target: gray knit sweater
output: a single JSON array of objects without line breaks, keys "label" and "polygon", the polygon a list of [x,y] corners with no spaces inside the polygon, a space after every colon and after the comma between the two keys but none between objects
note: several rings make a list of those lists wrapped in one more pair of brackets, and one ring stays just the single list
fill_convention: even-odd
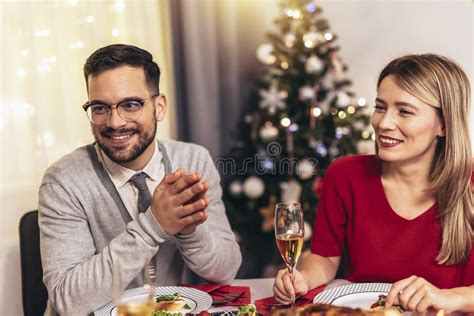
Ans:
[{"label": "gray knit sweater", "polygon": [[111,300],[112,262],[119,262],[126,267],[124,280],[130,289],[141,282],[142,271],[147,261],[156,255],[155,262],[158,285],[175,285],[183,281],[183,272],[185,266],[209,282],[226,283],[234,278],[241,262],[241,255],[228,221],[221,198],[220,177],[207,150],[197,145],[169,140],[159,141],[161,149],[165,151],[173,171],[181,167],[188,172],[202,172],[204,180],[210,181],[211,185],[208,194],[212,203],[208,206],[209,216],[206,222],[198,226],[192,234],[180,236],[167,236],[152,215],[150,209],[133,220],[124,213],[124,205],[107,176],[103,167],[86,147],[81,147],[53,164],[45,173],[39,192],[39,216],[41,251],[44,275],[43,279],[49,294],[48,311],[54,310],[63,315],[84,315],[92,312]]}]

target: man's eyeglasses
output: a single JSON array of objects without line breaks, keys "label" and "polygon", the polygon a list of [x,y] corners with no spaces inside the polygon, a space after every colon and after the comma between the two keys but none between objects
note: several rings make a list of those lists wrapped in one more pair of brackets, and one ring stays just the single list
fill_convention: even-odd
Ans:
[{"label": "man's eyeglasses", "polygon": [[142,109],[144,105],[147,101],[151,100],[160,95],[161,94],[156,94],[145,100],[133,99],[125,100],[113,105],[106,104],[102,103],[93,103],[87,102],[83,105],[83,109],[85,110],[90,121],[94,124],[102,124],[108,121],[111,112],[113,108],[116,108],[118,114],[123,120],[127,121],[132,121],[138,119],[142,113]]}]

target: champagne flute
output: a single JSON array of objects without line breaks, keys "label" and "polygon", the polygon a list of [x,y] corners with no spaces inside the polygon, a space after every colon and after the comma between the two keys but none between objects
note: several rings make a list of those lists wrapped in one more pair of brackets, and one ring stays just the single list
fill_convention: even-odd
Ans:
[{"label": "champagne flute", "polygon": [[139,288],[138,294],[130,297],[125,297],[123,294],[124,290],[127,285],[127,281],[125,279],[125,274],[126,268],[119,262],[114,262],[112,268],[112,295],[113,301],[116,307],[115,312],[111,315],[124,316],[152,316],[154,310],[155,302],[154,288],[155,282],[155,271],[152,263],[148,262],[144,269],[143,278]]},{"label": "champagne flute", "polygon": [[[275,234],[277,246],[289,273],[291,281],[294,286],[294,271],[301,253],[304,241],[304,229],[303,212],[300,203],[280,203],[276,205],[275,212]],[[293,294],[292,299],[292,307],[294,306],[295,298]]]}]

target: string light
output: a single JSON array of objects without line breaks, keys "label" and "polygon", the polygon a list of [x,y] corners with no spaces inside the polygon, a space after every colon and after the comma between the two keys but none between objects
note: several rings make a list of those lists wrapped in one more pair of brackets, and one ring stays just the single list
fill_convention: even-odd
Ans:
[{"label": "string light", "polygon": [[47,29],[43,29],[35,31],[34,36],[37,37],[45,37],[49,36],[49,30]]},{"label": "string light", "polygon": [[318,117],[320,116],[322,112],[320,108],[318,107],[314,107],[312,111],[312,113],[314,117]]},{"label": "string light", "polygon": [[44,63],[37,65],[37,70],[40,72],[50,72],[51,70],[51,66],[48,64]]},{"label": "string light", "polygon": [[26,76],[26,72],[23,68],[19,68],[16,70],[16,74],[17,78],[22,79],[24,79]]},{"label": "string light", "polygon": [[292,123],[289,127],[288,129],[292,132],[294,132],[298,131],[299,127],[298,124],[294,123]]},{"label": "string light", "polygon": [[288,62],[284,61],[282,61],[281,64],[281,68],[286,70],[286,68],[287,70],[289,66]]},{"label": "string light", "polygon": [[367,139],[370,137],[370,133],[367,131],[363,131],[362,134],[362,138]]},{"label": "string light", "polygon": [[359,106],[365,106],[366,104],[366,100],[363,98],[359,98],[357,102]]},{"label": "string light", "polygon": [[297,9],[291,9],[287,8],[285,12],[288,16],[294,19],[298,19],[302,17],[301,11]]},{"label": "string light", "polygon": [[124,11],[125,5],[124,1],[122,0],[117,0],[114,6],[114,10],[118,12],[120,12]]},{"label": "string light", "polygon": [[44,131],[39,135],[37,139],[37,143],[41,146],[43,146],[47,148],[52,148],[56,141],[55,140],[54,134],[51,131],[47,130],[45,131]]},{"label": "string light", "polygon": [[354,106],[350,106],[347,108],[347,112],[350,114],[354,114],[356,110]]},{"label": "string light", "polygon": [[340,119],[345,119],[347,115],[344,111],[339,111],[338,116]]},{"label": "string light", "polygon": [[285,128],[290,126],[291,125],[291,121],[290,119],[285,117],[286,118],[281,119],[280,123],[284,128],[285,126]]},{"label": "string light", "polygon": [[324,38],[328,41],[332,40],[333,39],[333,35],[329,32],[327,32],[324,34]]},{"label": "string light", "polygon": [[119,37],[120,35],[120,30],[118,28],[114,28],[112,31],[112,35],[115,37]]},{"label": "string light", "polygon": [[74,42],[70,44],[69,43],[69,48],[74,49],[79,48],[83,48],[84,44],[84,42],[82,41],[77,41],[75,42]]}]

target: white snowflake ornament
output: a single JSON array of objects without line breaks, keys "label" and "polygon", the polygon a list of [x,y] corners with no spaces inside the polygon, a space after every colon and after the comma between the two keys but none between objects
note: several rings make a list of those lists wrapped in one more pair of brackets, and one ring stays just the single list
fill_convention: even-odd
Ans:
[{"label": "white snowflake ornament", "polygon": [[276,62],[276,56],[272,53],[274,52],[274,48],[273,44],[269,43],[262,43],[257,49],[256,53],[257,59],[261,62],[266,65],[270,65]]},{"label": "white snowflake ornament", "polygon": [[283,90],[278,90],[276,82],[272,82],[268,90],[262,89],[258,90],[262,99],[259,104],[261,109],[266,109],[270,114],[274,114],[277,109],[283,110],[286,108],[286,104],[284,100],[288,97],[288,93]]},{"label": "white snowflake ornament", "polygon": [[265,191],[265,185],[262,179],[256,176],[249,176],[243,183],[243,191],[246,196],[252,199],[256,199],[262,196]]},{"label": "white snowflake ornament", "polygon": [[298,176],[301,180],[307,180],[311,178],[315,173],[316,169],[316,162],[311,160],[312,159],[302,159],[297,166],[296,171],[296,172]]},{"label": "white snowflake ornament", "polygon": [[313,100],[315,97],[315,90],[313,87],[306,85],[299,89],[299,99],[302,101]]}]

